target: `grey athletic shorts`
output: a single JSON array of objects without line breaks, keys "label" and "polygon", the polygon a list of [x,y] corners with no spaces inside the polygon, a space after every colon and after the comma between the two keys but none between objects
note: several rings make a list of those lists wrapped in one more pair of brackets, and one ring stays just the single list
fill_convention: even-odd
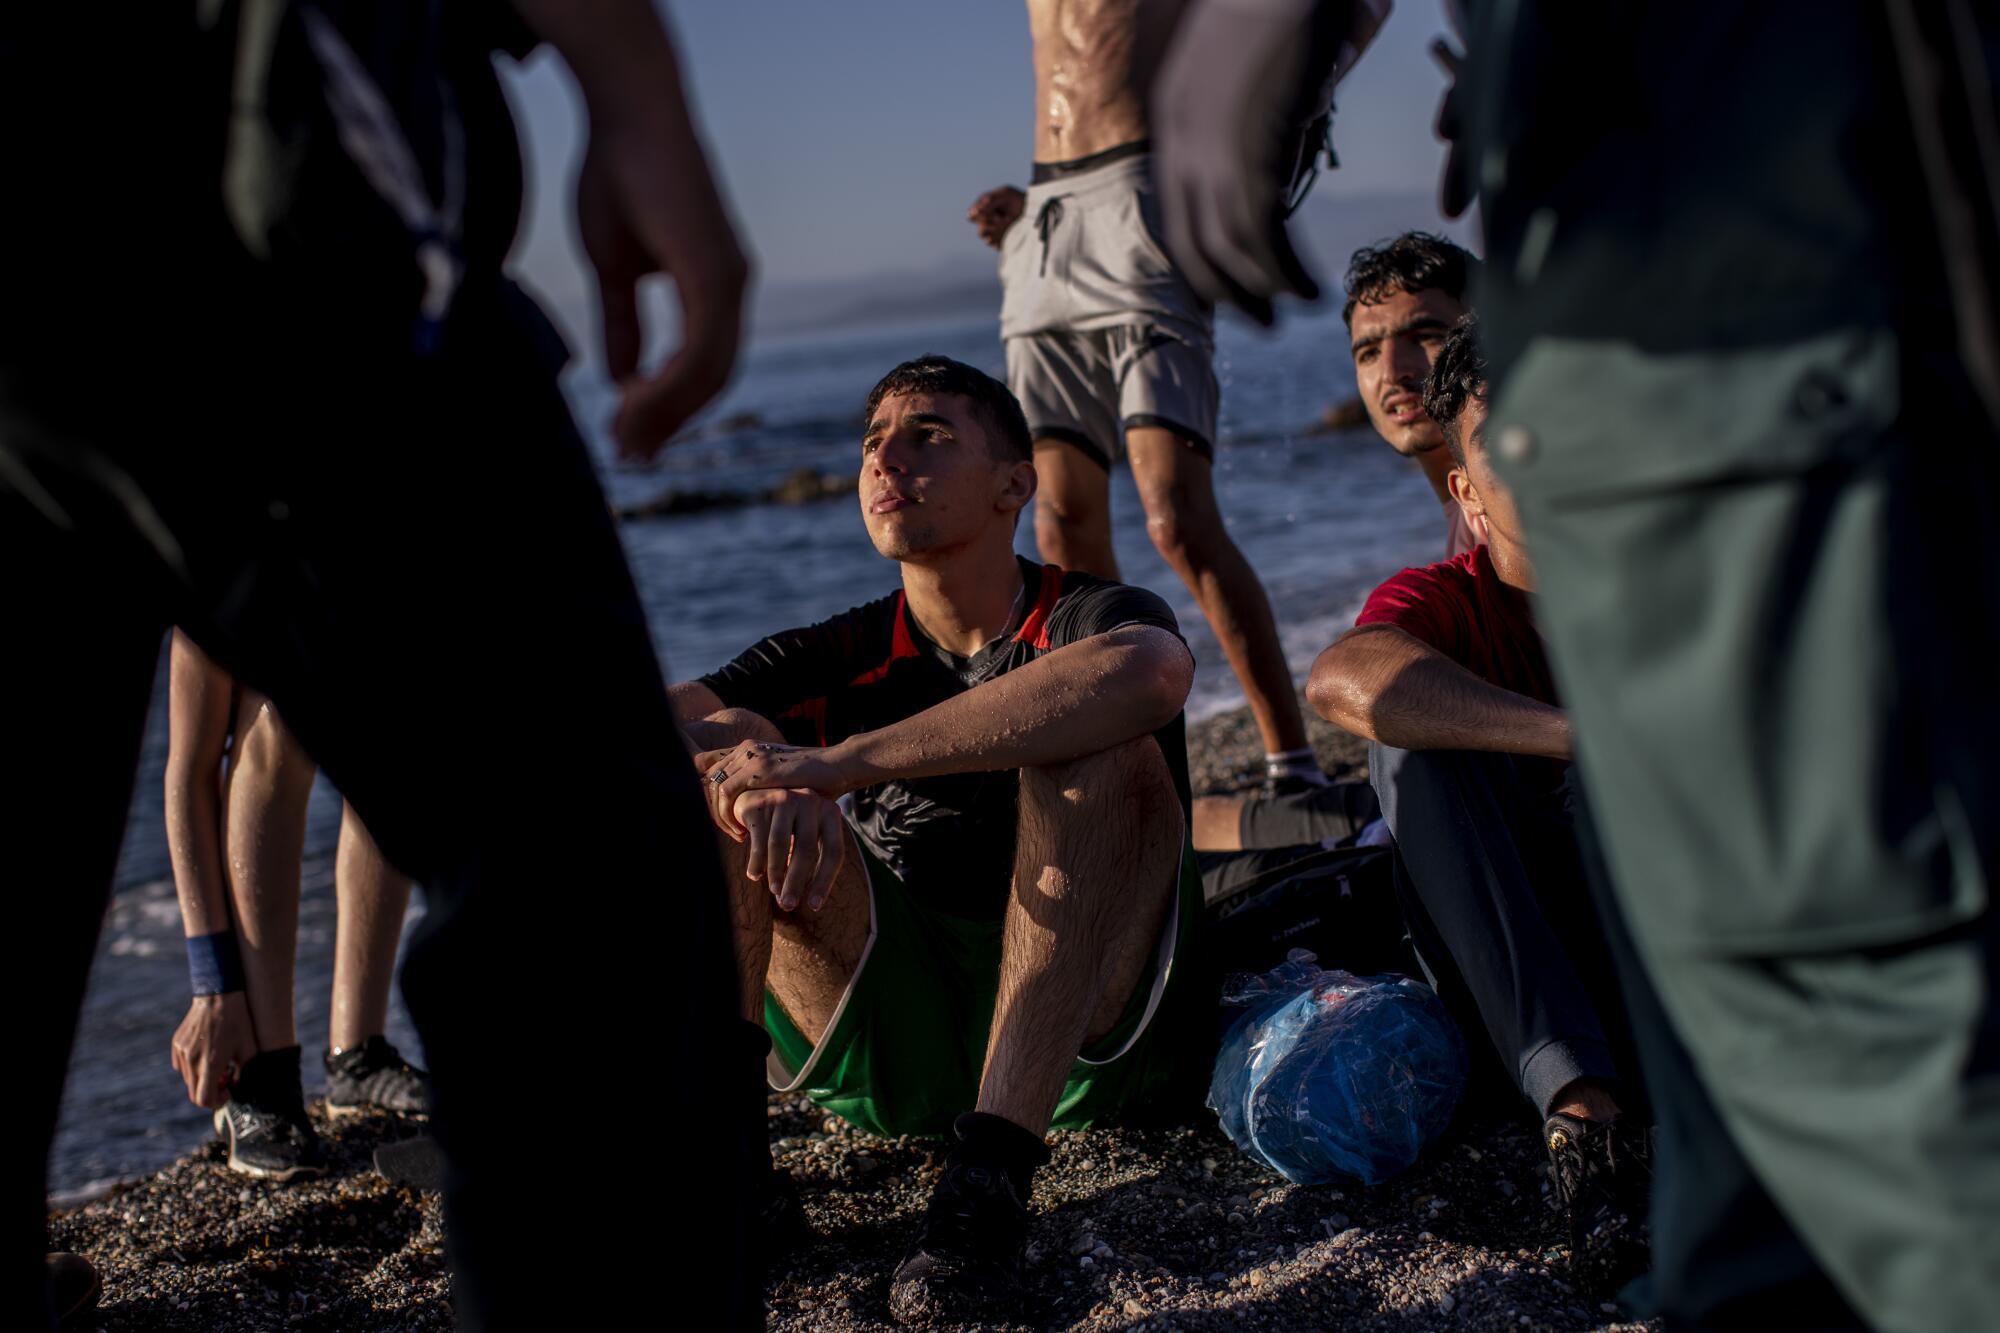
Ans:
[{"label": "grey athletic shorts", "polygon": [[1035,439],[1063,438],[1108,468],[1121,454],[1125,427],[1150,425],[1171,428],[1205,456],[1211,456],[1220,394],[1213,370],[1212,310],[1186,284],[1164,252],[1148,154],[1140,152],[1030,186],[1023,215],[1004,236],[1000,266],[1003,295],[1001,322],[1010,388],[1020,401]]}]

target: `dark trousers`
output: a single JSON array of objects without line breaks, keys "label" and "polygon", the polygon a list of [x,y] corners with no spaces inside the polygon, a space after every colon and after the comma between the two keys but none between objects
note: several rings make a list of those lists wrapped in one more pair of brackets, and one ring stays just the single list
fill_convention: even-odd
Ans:
[{"label": "dark trousers", "polygon": [[[554,1327],[552,1306],[606,1326],[637,1325],[658,1312],[641,1274],[667,1266],[688,1276],[675,1301],[701,1327],[763,1322],[744,1241],[741,1153],[760,1150],[762,1089],[738,1047],[727,921],[709,825],[669,712],[646,622],[603,498],[555,383],[550,331],[526,300],[496,278],[467,286],[438,355],[370,354],[354,329],[272,330],[268,357],[246,338],[194,383],[144,380],[164,395],[97,393],[75,362],[0,360],[1,564],[10,574],[0,697],[8,733],[0,770],[12,939],[36,966],[0,969],[0,1000],[27,1052],[12,1087],[28,1121],[6,1158],[0,1324],[37,1326],[47,1144],[116,851],[162,630],[177,622],[244,682],[268,693],[395,863],[425,886],[428,911],[401,980],[434,1077],[434,1132],[448,1155],[447,1235],[461,1328]],[[179,1001],[161,996],[161,1059]]]},{"label": "dark trousers", "polygon": [[[1396,843],[1398,891],[1416,950],[1433,984],[1461,1021],[1482,1025],[1513,1083],[1540,1116],[1549,1114],[1561,1089],[1579,1077],[1615,1083],[1635,1065],[1618,1054],[1629,1046],[1616,979],[1584,876],[1566,783],[1555,766],[1518,760],[1512,756],[1472,751],[1404,751],[1377,744],[1371,747],[1371,776]],[[1637,1089],[1626,1088],[1620,1100],[1637,1101]]]}]

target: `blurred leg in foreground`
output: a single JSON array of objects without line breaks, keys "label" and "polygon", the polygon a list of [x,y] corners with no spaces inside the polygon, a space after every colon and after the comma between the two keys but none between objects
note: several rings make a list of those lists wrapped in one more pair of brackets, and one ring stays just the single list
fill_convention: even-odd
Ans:
[{"label": "blurred leg in foreground", "polygon": [[[1991,666],[2000,647],[2000,434],[1974,392],[1952,298],[1991,299],[1946,273],[1894,52],[1878,16],[1778,3],[1741,23],[1597,33],[1628,50],[1645,97],[1661,96],[1688,60],[1711,72],[1709,126],[1758,124],[1789,164],[1782,180],[1760,173],[1761,151],[1714,133],[1641,135],[1624,150],[1665,173],[1642,191],[1676,203],[1654,223],[1634,224],[1628,182],[1592,175],[1592,156],[1524,106],[1511,133],[1515,170],[1485,205],[1495,255],[1486,308],[1505,378],[1489,429],[1544,577],[1550,650],[1572,707],[1617,909],[1653,997],[1649,1081],[1698,1079],[1667,1092],[1652,1304],[1674,1322],[1713,1329],[1755,1324],[1778,1304],[1897,1331],[1976,1326],[2000,1306],[2000,926],[1990,897],[2000,862],[2000,707]],[[1530,253],[1535,209],[1588,178],[1540,255]],[[1584,34],[1549,30],[1526,49],[1553,60]],[[1600,282],[1606,257],[1635,279],[1614,294]]]},{"label": "blurred leg in foreground", "polygon": [[[551,327],[499,273],[519,208],[519,160],[487,57],[492,34],[438,30],[431,10],[286,10],[272,26],[226,3],[101,31],[64,12],[11,13],[0,33],[0,124],[26,126],[57,110],[61,128],[6,136],[23,199],[0,223],[10,302],[0,333],[0,473],[10,517],[11,630],[35,650],[6,658],[8,838],[36,968],[8,969],[14,1012],[42,1015],[29,1042],[30,1142],[7,1156],[0,1322],[30,1327],[46,1317],[39,1240],[47,1134],[122,824],[160,631],[176,622],[244,684],[269,694],[395,863],[425,884],[431,909],[408,962],[404,989],[432,1060],[458,1323],[466,1329],[556,1326],[586,1303],[594,1323],[635,1323],[656,1304],[634,1287],[578,1284],[573,1257],[581,1223],[605,1272],[645,1271],[669,1250],[699,1278],[685,1307],[702,1326],[762,1326],[731,1151],[651,1154],[570,1172],[547,1167],[548,1129],[508,1115],[533,1069],[580,1097],[661,1071],[723,1070],[734,986],[724,905],[703,815],[616,532],[554,380],[564,352]],[[584,237],[600,279],[609,368],[626,386],[615,435],[627,452],[649,453],[723,383],[734,360],[745,268],[679,92],[671,47],[649,5],[520,7],[579,76],[594,134],[581,192]],[[684,346],[655,374],[639,375],[635,283],[657,270],[680,288]],[[704,1200],[715,1215],[677,1238],[619,1221],[647,1196]],[[696,1143],[714,1120],[694,1098],[669,1100],[647,1124],[647,1143]],[[132,256],[168,257],[136,276]]]}]

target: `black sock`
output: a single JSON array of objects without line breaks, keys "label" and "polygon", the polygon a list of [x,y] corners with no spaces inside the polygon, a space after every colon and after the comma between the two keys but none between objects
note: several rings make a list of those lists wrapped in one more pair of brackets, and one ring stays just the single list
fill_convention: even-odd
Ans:
[{"label": "black sock", "polygon": [[295,1107],[303,1113],[301,1046],[293,1046],[261,1052],[244,1063],[230,1092],[230,1098],[238,1103],[263,1109],[288,1110]]},{"label": "black sock", "polygon": [[959,1142],[948,1155],[949,1163],[975,1163],[999,1168],[1006,1174],[1022,1205],[1027,1203],[1035,1170],[1049,1161],[1050,1153],[1043,1139],[1004,1117],[975,1111],[959,1115],[953,1125]]}]

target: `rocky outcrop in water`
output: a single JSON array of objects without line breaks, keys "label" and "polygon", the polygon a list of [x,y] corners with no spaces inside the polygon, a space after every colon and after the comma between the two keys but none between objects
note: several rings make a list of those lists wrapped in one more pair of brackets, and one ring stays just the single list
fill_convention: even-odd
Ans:
[{"label": "rocky outcrop in water", "polygon": [[800,468],[770,487],[760,490],[721,491],[669,489],[650,499],[636,504],[613,507],[614,516],[621,521],[658,518],[764,504],[799,505],[852,495],[858,489],[855,477],[848,474],[823,473],[811,468]]}]

